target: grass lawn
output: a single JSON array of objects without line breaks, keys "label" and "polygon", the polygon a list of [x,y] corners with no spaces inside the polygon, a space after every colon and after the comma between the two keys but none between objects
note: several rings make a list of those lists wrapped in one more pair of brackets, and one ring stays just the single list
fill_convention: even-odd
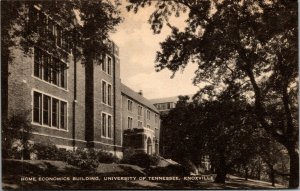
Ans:
[{"label": "grass lawn", "polygon": [[[3,172],[2,174],[3,178],[2,185],[3,189],[37,189],[41,190],[50,189],[119,189],[262,189],[285,188],[277,184],[276,187],[272,187],[271,183],[267,182],[252,180],[245,181],[238,177],[230,176],[225,184],[217,184],[212,182],[194,181],[175,180],[173,181],[168,180],[160,181],[139,180],[147,177],[144,171],[144,169],[134,165],[120,164],[107,164],[101,163],[97,169],[93,172],[79,169],[60,161],[32,160],[3,160],[2,163]],[[112,180],[113,177],[119,177],[119,179],[130,178],[131,176],[131,180]],[[47,179],[51,176],[52,180]]]}]

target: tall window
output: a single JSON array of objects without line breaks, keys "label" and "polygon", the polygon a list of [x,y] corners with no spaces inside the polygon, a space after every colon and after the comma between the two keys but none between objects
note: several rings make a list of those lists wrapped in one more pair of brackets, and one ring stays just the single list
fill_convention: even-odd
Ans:
[{"label": "tall window", "polygon": [[155,115],[155,123],[158,123],[159,119],[158,115],[156,113]]},{"label": "tall window", "polygon": [[104,137],[112,138],[112,116],[108,114],[104,113],[102,113],[102,131],[101,135]]},{"label": "tall window", "polygon": [[150,110],[147,110],[147,118],[149,121],[151,117],[150,116]]},{"label": "tall window", "polygon": [[128,117],[128,129],[132,129],[133,122],[133,118],[132,117]]},{"label": "tall window", "polygon": [[106,104],[110,106],[112,106],[112,85],[106,82],[107,81],[102,81],[102,103]]},{"label": "tall window", "polygon": [[150,129],[150,125],[146,125],[148,126],[146,127]]},{"label": "tall window", "polygon": [[43,55],[41,51],[40,50],[40,49],[35,48],[34,53],[34,76],[35,76],[42,79],[42,75],[43,69],[42,71],[43,61]]},{"label": "tall window", "polygon": [[142,106],[139,105],[138,108],[138,116],[142,116]]},{"label": "tall window", "polygon": [[110,76],[112,73],[112,61],[111,57],[108,56],[107,59],[107,72]]},{"label": "tall window", "polygon": [[107,103],[106,100],[106,82],[104,81],[102,81],[102,102],[106,104]]},{"label": "tall window", "polygon": [[102,64],[102,71],[107,74],[112,75],[112,58],[110,56],[106,55],[104,56],[104,60]]},{"label": "tall window", "polygon": [[41,116],[43,115],[41,114],[42,110],[41,112],[42,106],[41,107],[42,103],[42,95],[40,93],[36,92],[34,92],[34,99],[33,114],[33,121],[37,123],[41,123],[42,121]]},{"label": "tall window", "polygon": [[46,125],[50,126],[50,110],[51,100],[49,96],[44,95],[43,98],[43,124]]},{"label": "tall window", "polygon": [[102,136],[106,137],[106,125],[107,127],[106,118],[106,114],[102,113]]},{"label": "tall window", "polygon": [[68,129],[67,128],[66,124],[67,125],[66,119],[67,120],[66,116],[67,114],[67,110],[66,103],[65,102],[61,102],[61,106],[60,119],[60,128],[64,129]]},{"label": "tall window", "polygon": [[49,44],[50,43],[57,46],[65,51],[70,53],[72,48],[72,43],[70,39],[72,37],[69,31],[68,31],[64,29],[54,20],[43,12],[34,7],[33,6],[30,10],[30,19],[31,29],[35,32],[36,32],[41,36],[50,40]]},{"label": "tall window", "polygon": [[109,130],[107,130],[108,134],[108,137],[111,138],[112,136],[112,118],[109,114],[107,120],[108,118],[107,122],[108,121],[107,129]]},{"label": "tall window", "polygon": [[52,100],[52,126],[54,127],[58,127],[59,125],[59,100],[58,100],[54,98]]},{"label": "tall window", "polygon": [[128,101],[128,111],[132,111],[133,101],[129,100]]},{"label": "tall window", "polygon": [[33,122],[38,124],[43,125],[54,128],[67,130],[67,103],[58,99],[54,98],[50,96],[41,94],[41,93],[33,91]]},{"label": "tall window", "polygon": [[111,107],[112,103],[112,87],[109,83],[107,87],[108,97],[108,105],[110,105]]},{"label": "tall window", "polygon": [[48,53],[38,48],[34,48],[34,76],[38,78],[47,82],[66,89],[67,87],[67,69],[66,64],[61,61]]},{"label": "tall window", "polygon": [[106,60],[104,60],[104,62],[102,64],[102,71],[106,72]]}]

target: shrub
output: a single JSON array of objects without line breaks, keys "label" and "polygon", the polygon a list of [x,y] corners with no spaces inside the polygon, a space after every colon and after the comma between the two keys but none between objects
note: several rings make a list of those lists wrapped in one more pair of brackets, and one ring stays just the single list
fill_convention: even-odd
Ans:
[{"label": "shrub", "polygon": [[70,153],[70,154],[67,159],[66,162],[71,165],[76,166],[82,169],[93,170],[94,170],[98,167],[99,163],[109,163],[118,162],[118,158],[114,156],[110,153],[101,150],[89,149],[78,149],[74,152]]},{"label": "shrub", "polygon": [[145,153],[135,153],[131,155],[125,155],[122,161],[122,163],[133,164],[133,165],[137,165],[141,167],[146,168],[150,167],[152,165],[157,165],[159,163],[160,159],[160,157],[159,156],[149,155]]},{"label": "shrub", "polygon": [[94,170],[98,167],[99,163],[97,159],[96,158],[96,154],[92,151],[87,150],[83,149],[77,149],[76,151],[71,153],[67,158],[66,162],[71,165],[76,166],[82,169],[89,170]]},{"label": "shrub", "polygon": [[54,144],[48,143],[49,144],[41,143],[35,143],[32,148],[32,152],[33,152],[37,155],[37,159],[42,160],[57,160],[59,157],[59,150]]},{"label": "shrub", "polygon": [[100,151],[96,151],[96,155],[97,159],[99,162],[100,163],[114,163],[112,162],[118,163],[119,161],[119,159],[117,157],[113,156],[113,154],[103,151],[99,150]]}]

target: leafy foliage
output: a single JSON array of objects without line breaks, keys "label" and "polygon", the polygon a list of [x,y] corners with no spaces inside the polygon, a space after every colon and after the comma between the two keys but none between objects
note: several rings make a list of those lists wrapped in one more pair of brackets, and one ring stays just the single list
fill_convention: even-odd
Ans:
[{"label": "leafy foliage", "polygon": [[9,119],[6,124],[3,125],[1,129],[2,137],[2,150],[3,158],[22,158],[29,159],[30,142],[29,141],[31,136],[31,132],[32,130],[28,116],[31,113],[27,111],[28,112],[23,112],[12,115]]},{"label": "leafy foliage", "polygon": [[[226,89],[228,81],[234,81],[240,90],[240,94],[247,96],[248,101],[255,106],[253,110],[259,126],[263,128],[289,151],[291,168],[290,188],[298,187],[299,167],[298,144],[298,121],[297,112],[298,104],[297,100],[298,84],[298,52],[297,1],[290,1],[278,0],[274,1],[234,0],[215,1],[211,0],[197,1],[175,0],[173,1],[162,1],[156,2],[156,8],[152,15],[157,19],[149,21],[155,33],[155,26],[163,26],[163,23],[167,23],[171,14],[167,11],[184,13],[184,6],[187,10],[188,17],[186,21],[187,27],[182,31],[170,24],[173,32],[161,44],[161,51],[157,52],[157,69],[161,70],[167,68],[174,72],[184,68],[188,63],[193,62],[197,63],[198,67],[194,81],[195,84],[202,83],[206,84],[201,93],[207,93],[209,99],[214,99],[218,93]],[[147,0],[142,3],[132,0],[129,8],[136,11],[143,5],[147,5]]]},{"label": "leafy foliage", "polygon": [[124,156],[121,162],[122,163],[128,164],[137,165],[144,168],[148,168],[152,165],[154,166],[158,164],[160,160],[160,157],[155,155],[149,155],[145,153],[137,152],[135,152]]}]

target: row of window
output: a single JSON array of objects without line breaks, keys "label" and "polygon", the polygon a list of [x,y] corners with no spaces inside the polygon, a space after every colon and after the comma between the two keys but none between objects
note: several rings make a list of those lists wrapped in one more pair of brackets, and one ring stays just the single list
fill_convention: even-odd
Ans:
[{"label": "row of window", "polygon": [[102,134],[100,134],[104,137],[112,138],[112,116],[108,114],[104,113],[102,113]]},{"label": "row of window", "polygon": [[33,31],[39,34],[39,35],[48,39],[55,45],[70,53],[72,48],[72,36],[69,31],[66,30],[56,22],[50,17],[43,12],[39,10],[38,9],[37,7],[33,7],[30,15],[30,21],[29,23]]},{"label": "row of window", "polygon": [[[133,127],[133,118],[132,117],[128,117],[128,121],[127,119],[128,123],[128,125],[127,123],[128,127],[127,125],[128,129],[132,129]],[[138,120],[138,128],[142,128],[143,126],[143,122]],[[145,126],[150,129],[150,125]]]},{"label": "row of window", "polygon": [[166,102],[168,103],[161,103],[155,104],[156,108],[159,110],[166,110],[170,109],[175,108],[175,103],[171,102]]},{"label": "row of window", "polygon": [[[138,117],[140,120],[142,115],[143,117],[143,107],[140,105],[138,105]],[[128,107],[128,111],[132,112],[133,110],[133,101],[128,99],[128,103],[127,101]],[[151,111],[149,110],[147,110],[146,115],[147,120],[150,120],[151,118]],[[155,114],[155,122],[158,123],[158,116],[159,115]]]},{"label": "row of window", "polygon": [[67,130],[67,104],[66,102],[50,96],[37,92],[33,91],[33,122],[36,123],[50,127],[60,129]]},{"label": "row of window", "polygon": [[38,48],[34,48],[34,76],[47,82],[63,88],[67,89],[67,69],[66,64],[62,62],[62,61],[54,57],[45,51],[42,50]]}]

